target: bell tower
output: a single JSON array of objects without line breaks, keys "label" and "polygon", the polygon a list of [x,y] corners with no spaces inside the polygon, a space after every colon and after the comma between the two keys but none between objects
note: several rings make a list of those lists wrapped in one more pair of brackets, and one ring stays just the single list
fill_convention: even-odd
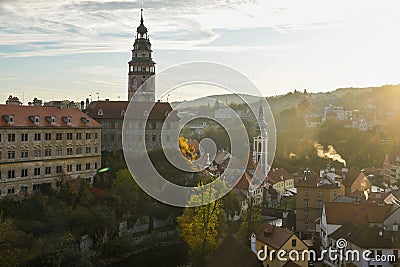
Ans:
[{"label": "bell tower", "polygon": [[[137,27],[137,32],[132,53],[132,59],[128,62],[129,67],[128,78],[128,100],[132,100],[138,102],[155,102],[155,83],[154,79],[150,79],[145,85],[144,83],[151,77],[155,74],[155,63],[152,59],[152,55],[151,44],[148,35],[148,29],[144,26],[143,13],[143,9],[141,9],[141,18],[139,27]],[[143,85],[144,85],[140,91],[137,90]]]},{"label": "bell tower", "polygon": [[253,142],[253,162],[259,165],[260,168],[264,175],[267,176],[269,168],[268,164],[268,160],[267,156],[268,152],[267,147],[268,149],[268,137],[266,129],[266,123],[264,119],[264,111],[262,105],[262,101],[260,104],[258,119],[259,123],[258,127],[259,129],[257,132]]}]

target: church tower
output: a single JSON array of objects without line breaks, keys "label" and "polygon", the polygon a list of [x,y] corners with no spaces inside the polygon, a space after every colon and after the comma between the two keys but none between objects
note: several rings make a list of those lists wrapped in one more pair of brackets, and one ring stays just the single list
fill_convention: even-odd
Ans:
[{"label": "church tower", "polygon": [[264,119],[264,114],[262,105],[262,101],[260,104],[258,119],[259,123],[259,132],[258,130],[256,134],[258,134],[254,137],[253,148],[253,162],[259,165],[259,167],[265,176],[269,175],[268,174],[267,152],[268,144],[268,138],[266,128],[266,123]]},{"label": "church tower", "polygon": [[129,62],[128,85],[128,100],[131,100],[133,97],[133,101],[142,102],[155,102],[155,83],[154,79],[150,79],[141,90],[140,92],[137,92],[140,86],[147,80],[155,74],[155,63],[152,59],[152,55],[151,44],[148,35],[148,29],[144,26],[143,13],[143,9],[141,9],[141,18],[139,27],[137,27],[137,32],[133,50],[132,51],[132,58]]}]

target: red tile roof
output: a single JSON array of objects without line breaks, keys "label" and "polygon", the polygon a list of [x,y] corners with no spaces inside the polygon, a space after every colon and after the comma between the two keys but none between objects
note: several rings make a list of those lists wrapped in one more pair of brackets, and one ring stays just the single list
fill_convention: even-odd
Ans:
[{"label": "red tile roof", "polygon": [[362,203],[357,205],[353,203],[345,202],[328,202],[325,206],[325,210],[328,224],[342,225],[346,222],[352,222],[360,224],[381,223],[392,213],[394,208],[398,208],[391,205],[387,205],[379,206],[375,204],[371,203]]},{"label": "red tile roof", "polygon": [[[165,120],[169,113],[172,112],[172,108],[169,103],[165,102],[132,102],[129,107],[129,114],[127,114],[128,118],[133,119],[145,119],[146,117],[145,112],[146,110],[151,113],[147,116],[149,120]],[[129,101],[95,101],[90,103],[87,109],[88,115],[95,119],[123,119],[125,111],[127,111]],[[103,111],[103,115],[99,115],[98,111],[101,109]],[[179,119],[175,113],[175,119]]]},{"label": "red tile roof", "polygon": [[[92,119],[80,110],[76,108],[65,108],[38,106],[6,105],[0,104],[0,127],[78,127],[101,128],[101,124]],[[9,124],[5,118],[10,115],[14,115],[14,124]],[[39,116],[39,123],[36,125],[32,119],[33,116]],[[54,115],[56,123],[52,124],[50,119]],[[66,118],[70,116],[71,118],[71,122],[69,125]],[[88,118],[88,123],[83,122]]]},{"label": "red tile roof", "polygon": [[287,229],[273,226],[274,225],[266,224],[256,236],[256,239],[276,249],[280,249],[289,239],[294,233],[291,231]]},{"label": "red tile roof", "polygon": [[275,169],[271,169],[268,174],[268,182],[272,184],[278,183],[279,182],[283,180],[293,179],[294,178],[293,175],[288,172],[284,169],[283,168],[277,169],[273,168]]}]

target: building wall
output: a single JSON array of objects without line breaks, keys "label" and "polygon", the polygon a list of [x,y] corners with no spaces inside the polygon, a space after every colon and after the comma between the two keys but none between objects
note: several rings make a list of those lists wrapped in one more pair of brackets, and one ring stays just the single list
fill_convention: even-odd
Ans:
[{"label": "building wall", "polygon": [[[28,127],[24,128],[20,127],[8,127],[6,128],[0,128],[0,184],[1,196],[6,196],[7,194],[29,193],[35,190],[39,190],[39,185],[45,183],[55,186],[56,181],[64,174],[70,175],[73,178],[81,177],[87,179],[92,184],[93,178],[101,164],[101,145],[100,128],[94,128],[52,127],[46,128]],[[8,139],[8,135],[14,135],[15,138]],[[71,140],[67,140],[67,135],[73,136]],[[37,138],[40,133],[40,140],[35,140],[35,134]],[[23,137],[27,133],[27,142]],[[9,153],[15,153],[15,156],[9,156]],[[71,156],[66,150],[71,151]],[[81,135],[81,140],[77,135]],[[45,140],[47,135],[49,140]],[[62,134],[57,137],[57,134]]]},{"label": "building wall", "polygon": [[[280,261],[276,256],[276,252],[279,250],[286,250],[286,254],[282,256],[284,257],[282,258],[288,258],[289,260],[289,254],[288,254],[291,250],[295,250],[298,252],[299,256],[299,261],[295,261],[295,263],[299,265],[304,267],[308,266],[308,261],[301,261],[301,256],[303,251],[308,249],[308,248],[294,233],[281,248],[275,248],[269,245],[267,245],[267,247],[269,251],[274,250],[275,252],[274,257],[272,257],[272,261],[269,255],[265,261],[263,261],[263,266],[267,267],[280,267],[284,266],[287,262],[288,261]],[[262,249],[263,249],[266,244],[259,240],[256,240],[256,250],[258,251]],[[297,240],[294,242],[296,242],[295,246],[292,246],[292,240]]]},{"label": "building wall", "polygon": [[339,188],[337,187],[332,188],[322,187],[307,187],[299,186],[297,187],[296,210],[296,231],[305,232],[315,232],[315,220],[321,216],[324,203],[333,201],[336,196],[340,196],[344,195],[344,188],[342,184]]}]

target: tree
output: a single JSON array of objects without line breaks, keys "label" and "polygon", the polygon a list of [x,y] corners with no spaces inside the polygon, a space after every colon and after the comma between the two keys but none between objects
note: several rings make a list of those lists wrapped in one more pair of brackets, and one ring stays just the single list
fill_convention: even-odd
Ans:
[{"label": "tree", "polygon": [[243,212],[242,217],[243,221],[241,223],[240,228],[238,234],[239,239],[247,246],[250,247],[250,241],[249,239],[252,234],[258,232],[261,226],[261,208],[253,205],[251,199],[249,204],[247,210]]},{"label": "tree", "polygon": [[12,219],[7,217],[1,213],[0,216],[0,266],[16,266],[23,262],[28,254],[28,250],[24,246],[24,238],[23,233],[18,230],[14,223]]},{"label": "tree", "polygon": [[116,178],[113,182],[112,189],[112,193],[119,198],[119,204],[117,209],[118,215],[127,220],[131,219],[133,215],[137,209],[139,200],[139,190],[138,186],[135,182],[129,170],[128,169],[124,169],[117,172]]},{"label": "tree", "polygon": [[[225,234],[226,228],[226,215],[222,208],[222,203],[219,199],[208,204],[195,207],[189,207],[185,208],[183,215],[177,218],[181,231],[181,235],[188,245],[190,251],[189,251],[193,266],[204,266],[206,261],[215,250]],[[191,197],[190,204],[203,202],[203,200],[215,194],[214,189],[207,190],[207,192],[201,190],[205,188],[201,184],[199,187],[199,193]]]}]

